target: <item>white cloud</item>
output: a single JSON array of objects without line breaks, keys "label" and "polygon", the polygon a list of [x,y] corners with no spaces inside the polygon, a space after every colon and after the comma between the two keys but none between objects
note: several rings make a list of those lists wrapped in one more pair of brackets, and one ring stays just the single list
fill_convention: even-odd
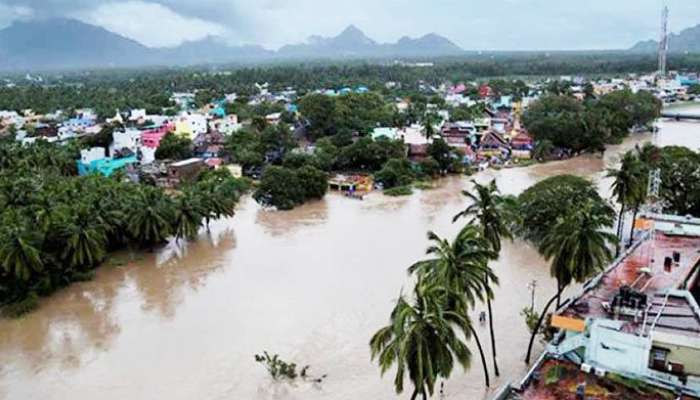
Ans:
[{"label": "white cloud", "polygon": [[18,5],[13,6],[9,5],[4,5],[0,3],[0,28],[4,27],[16,20],[28,19],[34,16],[34,12],[32,8],[24,6]]},{"label": "white cloud", "polygon": [[101,26],[108,30],[118,33],[150,47],[174,47],[185,41],[190,41],[202,39],[208,36],[226,36],[227,30],[222,25],[201,19],[180,15],[164,5],[139,1],[127,1],[125,2],[113,2],[100,5],[96,8],[79,12],[73,16],[87,23]]}]

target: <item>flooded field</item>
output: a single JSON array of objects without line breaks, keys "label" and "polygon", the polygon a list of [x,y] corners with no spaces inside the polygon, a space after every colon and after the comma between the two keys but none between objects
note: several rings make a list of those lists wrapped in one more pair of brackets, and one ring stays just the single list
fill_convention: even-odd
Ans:
[{"label": "flooded field", "polygon": [[[76,284],[43,301],[40,309],[20,320],[0,320],[0,399],[169,399],[394,399],[392,376],[380,377],[378,368],[369,361],[368,340],[387,320],[394,298],[411,287],[405,269],[425,254],[427,230],[451,237],[460,227],[451,223],[452,217],[466,205],[459,191],[470,187],[469,179],[458,177],[444,180],[437,189],[419,192],[407,198],[390,198],[376,193],[359,202],[332,194],[288,213],[263,210],[250,198],[244,199],[235,218],[214,223],[210,233],[203,232],[198,241],[177,247],[174,243],[154,253],[137,255],[123,266],[107,265],[99,269],[95,281]],[[501,378],[492,381],[492,391],[486,391],[476,348],[471,345],[474,356],[471,370],[464,374],[458,369],[445,387],[445,398],[474,399],[488,398],[498,387],[521,376],[527,368],[522,361],[529,337],[520,310],[530,304],[529,282],[537,280],[537,307],[555,291],[555,284],[548,276],[548,267],[530,245],[517,241],[505,244],[500,260],[493,265],[501,280],[494,303],[495,321]],[[602,178],[605,168],[615,165],[620,153],[651,137],[635,136],[620,146],[610,147],[603,158],[591,156],[526,168],[484,172],[475,177],[481,182],[496,178],[504,193],[517,194],[539,180],[556,174],[571,173],[595,179],[604,195],[609,193],[609,183]],[[311,368],[311,375],[329,374],[322,386],[273,384],[265,370],[254,362],[253,355],[265,350]],[[664,122],[660,145],[679,144],[697,150],[700,145],[700,123]],[[488,350],[488,329],[483,325],[477,329]],[[129,261],[128,253],[119,256]]]}]

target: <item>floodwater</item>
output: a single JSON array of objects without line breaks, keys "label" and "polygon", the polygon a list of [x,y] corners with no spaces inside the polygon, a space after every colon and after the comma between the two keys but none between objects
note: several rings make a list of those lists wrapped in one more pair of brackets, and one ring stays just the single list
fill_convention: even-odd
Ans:
[{"label": "floodwater", "polygon": [[[471,186],[467,177],[442,180],[439,188],[403,198],[389,198],[376,193],[359,202],[331,194],[323,200],[286,213],[263,210],[249,198],[244,199],[235,218],[217,222],[195,242],[179,246],[172,244],[154,253],[139,255],[124,266],[106,265],[99,269],[95,281],[76,284],[42,301],[41,309],[19,320],[0,320],[0,398],[13,400],[92,399],[305,399],[395,399],[391,372],[381,379],[378,368],[370,362],[368,342],[372,334],[386,323],[392,304],[399,294],[411,290],[405,268],[423,257],[428,229],[451,238],[461,226],[451,223],[452,216],[466,206],[460,191]],[[476,348],[472,345],[472,368],[465,374],[459,368],[445,385],[444,398],[476,399],[489,398],[502,384],[519,379],[526,370],[523,359],[529,337],[519,310],[530,305],[529,281],[537,280],[536,303],[539,308],[556,291],[545,264],[531,245],[519,241],[505,244],[500,260],[492,265],[501,279],[494,303],[495,323],[501,378],[492,380],[491,391],[484,390],[483,373]],[[480,182],[496,178],[504,193],[516,194],[538,181],[554,174],[571,173],[595,179],[604,195],[610,192],[603,171],[617,162],[620,153],[651,137],[638,136],[608,150],[603,158],[591,156],[526,168],[484,172],[475,176]],[[262,366],[254,362],[254,355],[264,350],[281,355],[283,359],[310,366],[312,376],[328,375],[322,384],[298,383],[294,385],[273,383]],[[700,123],[666,122],[659,143],[700,147]],[[487,327],[477,328],[486,350],[491,353]],[[484,307],[478,305],[473,320]]]}]

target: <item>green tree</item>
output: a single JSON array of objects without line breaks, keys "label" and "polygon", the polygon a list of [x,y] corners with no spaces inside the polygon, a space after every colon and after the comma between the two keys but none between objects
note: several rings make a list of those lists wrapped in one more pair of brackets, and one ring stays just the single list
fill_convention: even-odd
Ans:
[{"label": "green tree", "polygon": [[175,198],[173,203],[174,215],[173,225],[176,241],[182,238],[191,239],[195,238],[201,226],[206,211],[202,205],[198,197],[191,189],[187,189]]},{"label": "green tree", "polygon": [[161,192],[153,188],[144,187],[140,189],[133,201],[132,208],[127,218],[128,229],[132,237],[140,243],[147,245],[152,245],[164,242],[172,233],[172,206],[170,200]]},{"label": "green tree", "polygon": [[[609,169],[606,176],[613,179],[611,186],[613,196],[620,205],[620,210],[617,221],[617,235],[621,242],[623,233],[623,217],[626,210],[629,207],[634,210],[635,216],[644,199],[647,188],[647,172],[638,158],[633,152],[629,151],[622,158],[620,167],[617,169]],[[616,252],[619,254],[619,245]],[[634,226],[634,219],[631,224]]]},{"label": "green tree", "polygon": [[282,210],[289,210],[304,202],[304,191],[294,170],[276,166],[267,166],[264,171],[257,189],[254,194],[255,200],[264,206],[273,207]]},{"label": "green tree", "polygon": [[91,215],[91,210],[82,204],[76,214],[76,218],[64,227],[62,233],[65,246],[61,257],[73,267],[83,267],[92,268],[102,261],[106,253],[107,239],[105,227],[102,220]]},{"label": "green tree", "polygon": [[[426,253],[434,258],[417,262],[409,268],[409,273],[416,274],[420,281],[430,284],[445,287],[449,298],[445,300],[451,311],[461,315],[468,320],[468,309],[473,307],[477,300],[481,301],[493,297],[493,292],[486,282],[490,281],[497,284],[499,280],[488,266],[488,260],[496,257],[488,242],[482,235],[478,228],[468,224],[451,243],[432,232],[428,232],[428,238],[432,243]],[[477,335],[470,323],[464,328],[468,328],[478,345],[484,371],[486,387],[490,386],[488,370],[483,350]]]},{"label": "green tree", "polygon": [[550,275],[558,280],[558,292],[549,300],[540,316],[531,336],[525,361],[529,364],[534,339],[552,303],[560,298],[564,289],[573,282],[583,283],[592,276],[603,270],[613,256],[609,246],[617,242],[617,237],[606,230],[614,225],[614,218],[609,215],[601,215],[597,210],[598,206],[592,200],[577,209],[571,210],[571,213],[557,220],[552,228],[543,239],[539,246],[539,251],[551,264]]},{"label": "green tree", "polygon": [[395,158],[387,161],[383,168],[374,175],[376,181],[383,184],[385,189],[389,189],[394,187],[410,185],[415,178],[415,176],[410,163],[407,159],[395,159]]},{"label": "green tree", "polygon": [[443,174],[448,172],[453,164],[453,153],[451,147],[441,138],[439,138],[434,140],[428,147],[428,154],[439,164],[440,170]]},{"label": "green tree", "polygon": [[303,118],[309,122],[308,134],[314,139],[332,135],[336,133],[336,117],[337,113],[336,108],[336,100],[332,97],[321,94],[311,94],[302,98],[299,102],[299,111]]},{"label": "green tree", "polygon": [[179,160],[186,159],[192,156],[192,141],[188,138],[171,133],[167,133],[161,141],[159,146],[155,154],[156,159],[161,160],[169,159],[170,160]]},{"label": "green tree", "polygon": [[396,375],[394,381],[395,390],[399,394],[403,392],[406,373],[414,387],[411,400],[415,399],[420,395],[425,400],[432,395],[438,378],[447,379],[451,374],[455,360],[467,371],[471,362],[471,352],[452,327],[457,326],[466,338],[470,338],[469,321],[465,319],[463,314],[445,309],[443,296],[438,294],[443,288],[418,283],[416,287],[414,305],[401,295],[391,314],[389,324],[375,333],[370,341],[370,345],[372,360],[377,359],[382,375],[396,364]]},{"label": "green tree", "polygon": [[7,273],[12,274],[19,280],[24,281],[28,281],[33,273],[38,273],[42,271],[44,267],[44,263],[41,257],[41,238],[35,233],[21,229],[16,226],[10,229],[6,234],[2,235],[0,243],[0,265]]},{"label": "green tree", "polygon": [[[463,195],[469,199],[470,203],[468,207],[453,218],[453,223],[462,218],[470,218],[468,224],[479,227],[485,240],[489,243],[493,252],[494,259],[497,259],[502,247],[501,242],[503,238],[512,239],[508,221],[508,208],[507,202],[514,202],[514,200],[501,196],[495,178],[487,185],[482,185],[473,180],[475,192],[463,191]],[[493,318],[491,302],[492,296],[486,296],[488,312],[494,372],[496,376],[500,376],[497,360],[496,343],[493,322]],[[488,276],[484,276],[484,286],[489,289],[490,285]]]}]

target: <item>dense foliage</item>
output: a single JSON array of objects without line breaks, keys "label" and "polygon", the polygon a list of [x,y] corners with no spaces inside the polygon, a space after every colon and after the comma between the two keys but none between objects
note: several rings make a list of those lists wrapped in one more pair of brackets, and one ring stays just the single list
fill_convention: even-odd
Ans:
[{"label": "dense foliage", "polygon": [[643,91],[635,94],[628,90],[623,90],[604,95],[598,99],[581,102],[571,96],[563,95],[547,95],[531,104],[523,117],[523,121],[529,132],[540,142],[546,141],[555,146],[579,151],[586,150],[598,151],[604,149],[604,144],[618,142],[628,135],[632,129],[646,127],[660,115],[662,103],[651,94]]},{"label": "dense foliage", "polygon": [[106,178],[98,175],[81,177],[75,176],[75,151],[73,146],[56,146],[41,142],[31,146],[24,146],[4,141],[0,146],[0,305],[34,299],[36,294],[45,295],[73,281],[86,279],[105,258],[108,253],[128,245],[151,246],[165,241],[172,235],[179,237],[193,237],[206,220],[231,215],[244,186],[225,171],[203,175],[198,182],[173,197],[156,188],[132,183],[118,177]]},{"label": "dense foliage", "polygon": [[614,216],[614,211],[599,195],[596,187],[586,179],[570,175],[560,175],[548,178],[534,185],[526,190],[518,197],[521,231],[521,235],[537,244],[541,243],[549,231],[556,222],[564,219],[575,210],[579,209],[585,204],[592,203],[591,213],[602,216]]},{"label": "dense foliage", "polygon": [[265,206],[274,207],[281,210],[289,210],[301,204],[310,199],[320,199],[325,195],[328,185],[328,178],[325,172],[321,171],[314,167],[307,165],[294,169],[271,165],[265,168],[260,182],[254,194],[256,201]]}]

